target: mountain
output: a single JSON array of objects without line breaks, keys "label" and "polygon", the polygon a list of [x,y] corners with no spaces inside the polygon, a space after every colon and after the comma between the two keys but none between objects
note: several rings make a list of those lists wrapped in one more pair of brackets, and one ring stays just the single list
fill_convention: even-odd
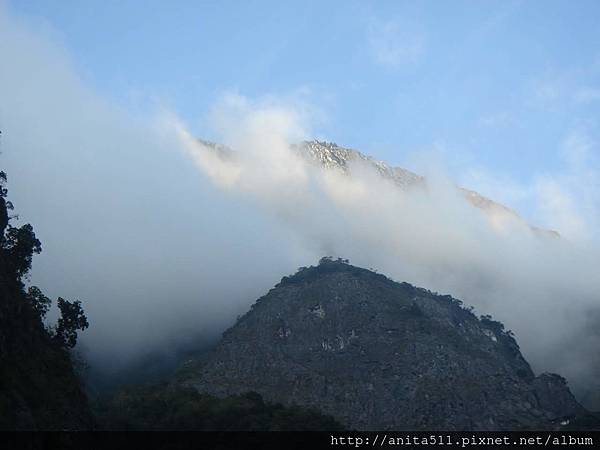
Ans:
[{"label": "mountain", "polygon": [[425,178],[402,168],[389,166],[385,162],[379,161],[356,150],[341,147],[334,143],[312,140],[314,141],[305,141],[293,148],[306,159],[328,169],[334,169],[341,170],[346,173],[350,173],[351,169],[350,166],[352,162],[359,161],[367,163],[376,169],[380,175],[384,178],[392,181],[401,188],[405,188],[425,184]]},{"label": "mountain", "polygon": [[[296,152],[300,157],[311,165],[329,170],[339,171],[352,177],[353,164],[362,163],[376,170],[383,179],[391,181],[400,189],[404,191],[411,189],[427,189],[428,183],[426,178],[400,167],[393,167],[382,161],[373,158],[351,148],[346,148],[330,142],[314,140],[301,142],[290,147]],[[527,223],[517,212],[508,207],[464,187],[455,186],[459,193],[473,206],[483,211],[494,225],[512,222],[528,227],[536,236],[550,238],[557,238],[561,236],[554,230],[543,229]],[[198,142],[216,154],[218,158],[225,160],[236,159],[235,151],[223,145],[199,139]]]},{"label": "mountain", "polygon": [[[312,141],[305,141],[294,147],[303,158],[327,169],[340,170],[350,175],[352,163],[358,161],[365,163],[376,169],[381,177],[391,181],[401,189],[418,188],[427,189],[427,179],[403,168],[390,166],[384,162],[365,155],[356,150],[342,147],[334,143],[314,140]],[[457,186],[458,191],[471,205],[482,210],[495,222],[515,221],[529,227],[536,235],[548,237],[560,237],[556,231],[543,229],[526,223],[517,212],[474,191]]]},{"label": "mountain", "polygon": [[177,383],[206,394],[223,396],[255,391],[269,401],[317,408],[349,427],[364,430],[376,429],[413,430],[486,430],[553,429],[586,414],[568,389],[565,379],[555,374],[535,375],[521,353],[512,333],[488,316],[478,318],[458,300],[403,283],[397,283],[380,274],[350,265],[346,261],[323,258],[317,267],[302,268],[294,275],[285,277],[228,330],[214,350],[202,360],[188,362],[181,370]]}]

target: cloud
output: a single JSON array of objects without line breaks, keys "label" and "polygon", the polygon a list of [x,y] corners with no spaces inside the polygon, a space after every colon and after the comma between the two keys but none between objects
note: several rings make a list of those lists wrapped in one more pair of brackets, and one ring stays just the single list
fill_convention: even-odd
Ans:
[{"label": "cloud", "polygon": [[[517,182],[510,174],[490,172],[488,168],[477,166],[463,166],[457,175],[459,179],[460,184],[476,191],[505,205],[509,205],[519,211],[530,209],[531,205],[531,198],[533,194],[533,187],[527,183]],[[533,223],[540,223],[535,221],[532,217]]]},{"label": "cloud", "polygon": [[484,167],[463,167],[459,176],[461,183],[472,188],[485,195],[508,205],[521,206],[519,209],[530,211],[529,221],[544,227],[558,230],[562,236],[573,242],[584,242],[597,241],[600,212],[600,148],[591,131],[585,127],[580,127],[570,131],[558,148],[560,165],[555,171],[541,172],[532,171],[528,179],[517,181],[510,174],[496,173]]},{"label": "cloud", "polygon": [[51,37],[26,22],[18,21],[0,7],[0,127],[2,134],[0,161],[9,178],[9,194],[23,223],[31,222],[43,244],[43,253],[33,261],[32,283],[39,285],[49,296],[81,300],[92,326],[82,335],[82,344],[88,347],[95,365],[112,370],[144,353],[161,347],[165,352],[194,338],[217,335],[282,276],[307,260],[303,249],[295,244],[294,236],[264,215],[211,185],[209,178],[198,177],[186,156],[179,152],[180,142],[160,107],[140,117],[99,96],[82,82],[63,48]]},{"label": "cloud", "polygon": [[562,172],[554,174],[543,174],[537,177],[535,184],[535,193],[538,197],[538,215],[544,223],[553,222],[566,237],[578,241],[591,241],[596,240],[600,214],[600,148],[585,129],[578,129],[571,132],[563,144],[561,154],[564,163]]},{"label": "cloud", "polygon": [[600,99],[600,88],[596,87],[583,87],[575,92],[574,97],[575,102],[583,104],[587,104],[599,101]]},{"label": "cloud", "polygon": [[533,91],[536,99],[543,103],[552,103],[560,99],[564,94],[564,90],[565,88],[559,80],[546,79],[535,82]]},{"label": "cloud", "polygon": [[552,109],[578,108],[595,104],[600,98],[600,87],[597,86],[597,71],[593,64],[589,64],[571,68],[567,70],[556,69],[547,71],[544,75],[534,80],[531,84],[531,95],[532,104]]},{"label": "cloud", "polygon": [[488,128],[500,128],[505,127],[513,123],[513,119],[511,115],[506,111],[502,111],[484,116],[477,122],[480,126]]},{"label": "cloud", "polygon": [[[288,118],[295,116],[291,104],[286,111],[245,108],[241,115],[233,114],[239,121],[221,129],[225,136],[244,133],[238,141],[242,147],[219,157],[217,165],[227,164],[241,176],[227,188],[292,230],[305,247],[315,254],[332,254],[350,258],[357,265],[376,268],[398,280],[404,280],[442,292],[449,292],[476,307],[481,314],[490,313],[514,330],[526,356],[538,371],[551,370],[564,374],[579,388],[589,383],[600,362],[593,356],[599,337],[588,331],[588,312],[600,310],[597,298],[600,282],[594,275],[593,262],[598,257],[597,234],[581,233],[582,229],[589,230],[594,215],[581,214],[580,207],[599,198],[598,193],[590,190],[595,171],[583,177],[580,169],[588,166],[592,149],[590,142],[580,136],[572,135],[564,144],[565,173],[535,177],[530,185],[515,186],[509,197],[530,197],[550,223],[559,224],[567,239],[539,237],[521,222],[505,215],[500,222],[495,215],[487,215],[467,202],[441,170],[430,171],[427,189],[400,190],[392,183],[381,178],[372,166],[358,161],[350,165],[352,176],[333,170],[324,170],[298,158],[293,139],[288,141]],[[182,140],[188,153],[206,158],[197,166],[204,175],[208,174],[216,185],[223,185],[220,172],[205,168],[216,152],[200,142],[186,137]],[[425,166],[439,167],[438,161],[428,161]],[[497,193],[505,190],[501,183],[495,183]]]},{"label": "cloud", "polygon": [[299,158],[294,145],[313,131],[312,109],[292,98],[251,99],[226,93],[209,114],[214,134],[235,152],[219,151],[197,140],[194,132],[175,114],[158,111],[140,118],[102,98],[82,82],[62,48],[29,25],[15,20],[0,8],[0,126],[2,130],[2,163],[9,176],[9,194],[23,220],[33,223],[45,250],[34,262],[33,281],[50,295],[82,300],[92,327],[82,336],[95,364],[110,368],[155,348],[168,352],[200,336],[216,336],[282,277],[326,254],[348,257],[357,265],[376,268],[391,277],[459,297],[483,314],[492,314],[514,330],[526,356],[538,371],[559,371],[579,389],[598,379],[598,334],[590,320],[598,312],[597,241],[597,148],[594,140],[576,134],[563,144],[565,173],[543,175],[527,189],[550,224],[563,217],[576,217],[569,239],[541,239],[516,220],[494,227],[488,216],[465,201],[441,169],[429,174],[427,189],[400,190],[379,176],[372,166],[358,162],[351,165],[352,176],[316,167]]},{"label": "cloud", "polygon": [[426,37],[424,32],[413,25],[399,21],[382,21],[373,19],[368,26],[367,31],[367,39],[370,52],[373,59],[377,64],[395,69],[405,66],[413,65],[419,62],[425,53],[426,47]]}]

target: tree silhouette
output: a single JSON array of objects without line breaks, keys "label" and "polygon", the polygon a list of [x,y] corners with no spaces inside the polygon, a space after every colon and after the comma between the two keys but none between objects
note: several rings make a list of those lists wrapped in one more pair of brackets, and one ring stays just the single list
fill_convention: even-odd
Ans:
[{"label": "tree silhouette", "polygon": [[20,281],[28,273],[31,268],[33,254],[38,254],[42,251],[41,243],[36,237],[32,225],[26,224],[18,228],[9,225],[4,234],[4,238],[2,242],[2,246],[7,257],[8,268],[12,271],[16,279]]},{"label": "tree silhouette", "polygon": [[6,187],[7,177],[6,173],[4,171],[0,171],[0,241],[3,241],[4,231],[8,225],[10,218],[8,211],[14,208],[12,203],[6,199],[8,191]]},{"label": "tree silhouette", "polygon": [[43,294],[43,292],[36,286],[30,286],[27,291],[26,296],[34,310],[38,313],[39,317],[42,319],[44,318],[49,309],[51,304],[51,300]]},{"label": "tree silhouette", "polygon": [[61,316],[58,321],[55,331],[54,339],[63,347],[67,348],[71,348],[75,347],[77,340],[77,329],[82,331],[88,328],[89,324],[79,301],[70,302],[60,297],[57,299],[57,305],[61,313]]},{"label": "tree silhouette", "polygon": [[[37,286],[30,286],[26,291],[23,281],[30,271],[34,254],[39,254],[42,250],[41,242],[36,237],[32,225],[26,224],[20,227],[14,227],[9,223],[12,217],[7,212],[13,209],[12,203],[6,199],[7,193],[6,185],[7,177],[5,171],[0,171],[0,260],[3,269],[7,271],[10,279],[17,287],[21,295],[29,304],[41,321],[50,308],[51,301]],[[56,326],[48,330],[52,334],[52,338],[63,348],[73,348],[77,341],[77,331],[87,329],[89,324],[79,301],[70,302],[59,297],[57,303],[61,315]]]}]

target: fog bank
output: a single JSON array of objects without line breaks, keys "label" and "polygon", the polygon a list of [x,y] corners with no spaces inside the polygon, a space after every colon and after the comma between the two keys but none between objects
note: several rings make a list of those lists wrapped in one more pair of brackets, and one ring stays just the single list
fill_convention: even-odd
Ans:
[{"label": "fog bank", "polygon": [[579,140],[567,142],[565,173],[538,179],[537,210],[564,235],[561,239],[538,238],[518,220],[498,224],[464,200],[437,162],[423,157],[422,174],[428,176],[428,189],[401,191],[366,165],[354,164],[351,176],[310,166],[291,146],[311,135],[311,117],[303,108],[288,101],[248,99],[238,95],[225,95],[208,113],[215,135],[236,153],[229,159],[202,144],[174,112],[167,113],[158,105],[142,117],[97,94],[79,79],[76,68],[52,36],[12,17],[0,6],[0,116],[2,167],[9,175],[9,194],[23,223],[31,222],[43,244],[43,253],[34,260],[32,282],[42,287],[48,296],[82,300],[91,324],[82,339],[94,359],[114,368],[141,353],[158,348],[168,350],[193,338],[218,334],[282,277],[326,254],[348,258],[356,265],[374,268],[390,277],[458,297],[482,314],[491,314],[514,331],[524,353],[536,371],[557,371],[577,387],[587,386],[600,374],[600,331],[597,222],[598,180],[597,158],[583,163],[580,158],[598,155],[595,144],[586,141],[583,157]]}]

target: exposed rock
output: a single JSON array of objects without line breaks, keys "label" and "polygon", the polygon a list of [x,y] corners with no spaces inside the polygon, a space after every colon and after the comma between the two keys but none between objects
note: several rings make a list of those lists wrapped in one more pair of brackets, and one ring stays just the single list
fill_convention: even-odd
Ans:
[{"label": "exposed rock", "polygon": [[[364,154],[357,150],[343,147],[331,142],[312,140],[292,145],[292,149],[306,161],[310,164],[328,170],[337,170],[351,177],[354,164],[361,163],[375,169],[382,178],[391,182],[401,190],[416,189],[428,189],[427,179],[401,167],[395,167]],[[525,227],[540,238],[557,238],[561,236],[555,231],[544,229],[528,224],[516,211],[476,192],[462,187],[456,186],[460,195],[473,206],[483,211],[494,225],[498,226],[507,223],[515,223]],[[210,150],[221,160],[236,161],[237,155],[235,151],[223,145],[199,139],[198,142]]]},{"label": "exposed rock", "polygon": [[505,331],[503,325],[487,316],[480,319],[450,296],[441,296],[405,283],[397,283],[379,274],[338,261],[323,259],[318,267],[303,268],[293,276],[285,277],[227,332],[209,357],[194,371],[189,371],[182,383],[203,392],[221,396],[256,391],[271,401],[315,407],[350,427],[364,430],[376,429],[504,430],[554,428],[558,420],[579,415],[585,410],[575,401],[561,376],[546,374],[536,377],[522,355],[512,333]]}]

